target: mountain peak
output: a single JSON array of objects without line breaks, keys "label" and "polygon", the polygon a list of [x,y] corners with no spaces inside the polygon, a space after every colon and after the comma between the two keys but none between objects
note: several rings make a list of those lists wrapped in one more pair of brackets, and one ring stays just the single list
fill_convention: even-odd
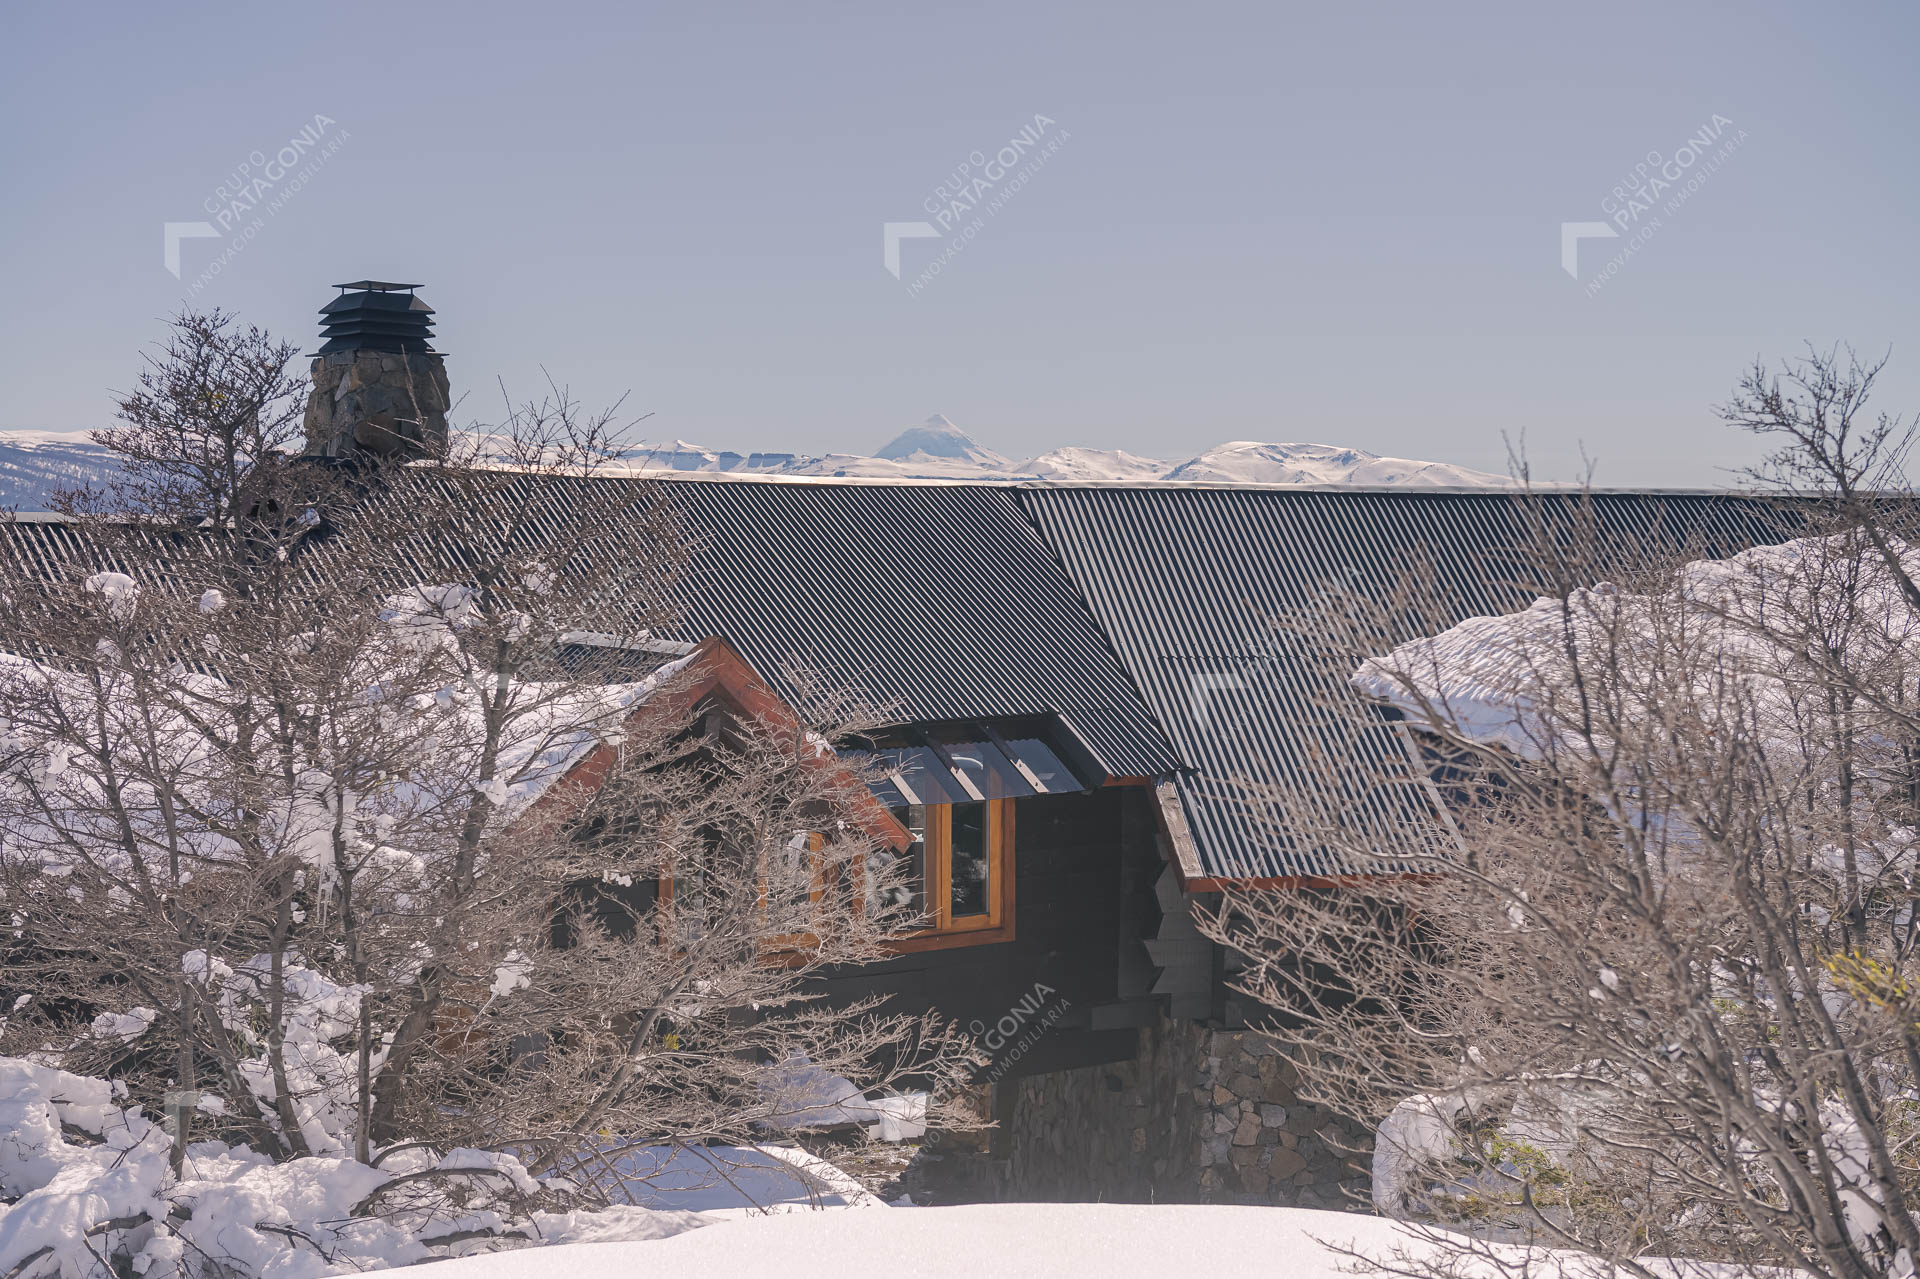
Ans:
[{"label": "mountain peak", "polygon": [[1007,459],[980,445],[942,414],[935,413],[923,423],[902,432],[876,452],[875,457],[888,460],[904,460],[915,456],[977,463],[988,466],[1005,466]]},{"label": "mountain peak", "polygon": [[1236,441],[1219,445],[1171,469],[1162,478],[1169,481],[1286,484],[1356,484],[1413,487],[1443,486],[1506,487],[1514,483],[1509,477],[1471,470],[1457,465],[1383,456],[1355,448],[1306,442],[1267,443],[1254,441]]}]

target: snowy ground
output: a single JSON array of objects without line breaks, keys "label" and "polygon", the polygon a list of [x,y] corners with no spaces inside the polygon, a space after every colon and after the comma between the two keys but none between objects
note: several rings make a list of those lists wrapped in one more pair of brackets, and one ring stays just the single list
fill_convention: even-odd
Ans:
[{"label": "snowy ground", "polygon": [[800,1149],[768,1145],[757,1147],[650,1147],[628,1152],[614,1161],[612,1166],[625,1180],[627,1201],[643,1208],[736,1216],[817,1208],[886,1206],[845,1171]]},{"label": "snowy ground", "polygon": [[[1267,1274],[1282,1279],[1335,1279],[1354,1272],[1356,1262],[1341,1247],[1385,1258],[1398,1246],[1416,1246],[1395,1224],[1380,1218],[1311,1210],[1261,1207],[1081,1204],[997,1204],[945,1208],[812,1212],[725,1222],[652,1242],[580,1243],[458,1259],[434,1266],[434,1279],[629,1279],[636,1275],[777,1275],[779,1279],[842,1279],[883,1273],[891,1279],[996,1279],[1001,1276],[1097,1276],[1101,1279],[1164,1279],[1190,1275]],[[1589,1264],[1549,1258],[1530,1272],[1537,1279],[1599,1271]]]}]

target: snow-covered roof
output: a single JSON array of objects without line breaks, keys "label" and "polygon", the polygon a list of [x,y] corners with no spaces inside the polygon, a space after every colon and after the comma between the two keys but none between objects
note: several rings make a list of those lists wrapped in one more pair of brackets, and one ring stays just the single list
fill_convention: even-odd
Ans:
[{"label": "snow-covered roof", "polygon": [[[1362,665],[1352,678],[1360,693],[1396,707],[1416,724],[1439,718],[1451,733],[1531,757],[1570,743],[1564,718],[1538,706],[1535,691],[1570,687],[1576,661],[1589,681],[1605,673],[1610,695],[1645,701],[1650,718],[1660,709],[1652,703],[1683,693],[1699,715],[1739,714],[1778,748],[1794,749],[1804,737],[1795,708],[1821,680],[1798,636],[1807,617],[1847,601],[1851,644],[1911,660],[1920,657],[1920,617],[1878,553],[1854,534],[1797,539],[1685,564],[1662,592],[1639,593],[1601,582],[1500,615],[1470,617],[1440,634],[1416,638]],[[1920,547],[1895,543],[1905,574],[1920,579]],[[1679,689],[1675,678],[1697,685]]]},{"label": "snow-covered roof", "polygon": [[[5,837],[8,851],[57,868],[84,849],[95,859],[124,848],[123,820],[137,838],[159,848],[182,837],[206,858],[224,857],[229,842],[210,828],[179,829],[176,817],[147,779],[163,776],[184,795],[206,792],[208,808],[218,812],[222,771],[218,744],[186,714],[145,698],[120,695],[110,668],[101,687],[83,674],[0,653],[0,700],[20,708],[61,706],[66,723],[100,726],[82,745],[70,735],[41,738],[35,725],[48,717],[14,709],[15,721],[0,718],[0,765],[34,778],[40,820],[17,812]],[[469,786],[491,802],[496,822],[511,823],[575,770],[599,745],[619,741],[629,718],[662,690],[673,686],[699,657],[698,651],[653,664],[646,674],[630,681],[570,684],[550,690],[531,684],[522,693],[530,710],[514,718],[501,741],[491,777],[469,777]],[[418,693],[392,713],[430,719],[434,758],[420,761],[443,785],[454,784],[475,759],[483,730],[479,708],[457,679],[435,693]],[[337,807],[361,803],[362,797],[344,796],[324,772],[314,772],[312,784],[295,785],[269,836],[293,856],[325,858]],[[223,692],[215,676],[183,670],[177,677],[182,703],[218,704]],[[125,575],[104,572],[88,580],[107,608],[118,607],[139,588]],[[433,801],[406,781],[385,786],[383,802],[398,813]],[[115,785],[116,804],[104,803],[104,787]],[[393,625],[405,628],[413,619],[396,616]]]}]

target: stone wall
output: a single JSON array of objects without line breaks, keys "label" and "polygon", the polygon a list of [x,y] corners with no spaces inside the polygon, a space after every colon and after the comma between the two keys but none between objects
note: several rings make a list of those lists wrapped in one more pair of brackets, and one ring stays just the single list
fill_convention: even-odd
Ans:
[{"label": "stone wall", "polygon": [[999,1191],[1004,1198],[1030,1200],[1274,1204],[1327,1208],[1365,1207],[1371,1134],[1324,1109],[1303,1104],[1296,1095],[1297,1076],[1257,1034],[1164,1019],[1140,1032],[1141,1052],[1130,1062],[1030,1077],[1008,1084],[1014,1096],[1001,1104]]},{"label": "stone wall", "polygon": [[443,451],[447,441],[447,412],[451,405],[449,384],[442,356],[432,352],[398,353],[356,349],[315,357],[311,369],[312,388],[305,416],[307,452],[341,458],[359,451],[380,455],[422,456]]}]

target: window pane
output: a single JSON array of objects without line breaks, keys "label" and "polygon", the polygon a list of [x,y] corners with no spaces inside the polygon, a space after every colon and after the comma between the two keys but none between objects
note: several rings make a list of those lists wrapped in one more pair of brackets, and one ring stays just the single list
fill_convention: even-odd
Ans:
[{"label": "window pane", "polygon": [[953,764],[955,772],[971,783],[978,797],[993,799],[1023,797],[1034,793],[1034,789],[1002,752],[989,741],[942,740],[942,744]]},{"label": "window pane", "polygon": [[1084,786],[1071,772],[1046,743],[1037,737],[1010,739],[1007,744],[1014,755],[1033,775],[1039,790],[1045,793],[1057,793],[1084,790]]},{"label": "window pane", "polygon": [[989,806],[985,803],[954,805],[951,811],[951,915],[956,918],[990,914],[991,897],[988,816]]},{"label": "window pane", "polygon": [[887,777],[896,792],[906,797],[912,806],[947,803],[968,798],[962,791],[958,783],[930,748],[923,746],[913,746],[886,753],[893,768]]},{"label": "window pane", "polygon": [[913,842],[904,854],[896,855],[887,849],[876,850],[874,856],[877,869],[876,879],[881,880],[879,905],[902,909],[909,915],[918,915],[926,911],[926,807],[921,804],[893,808],[893,814],[912,834]]}]

